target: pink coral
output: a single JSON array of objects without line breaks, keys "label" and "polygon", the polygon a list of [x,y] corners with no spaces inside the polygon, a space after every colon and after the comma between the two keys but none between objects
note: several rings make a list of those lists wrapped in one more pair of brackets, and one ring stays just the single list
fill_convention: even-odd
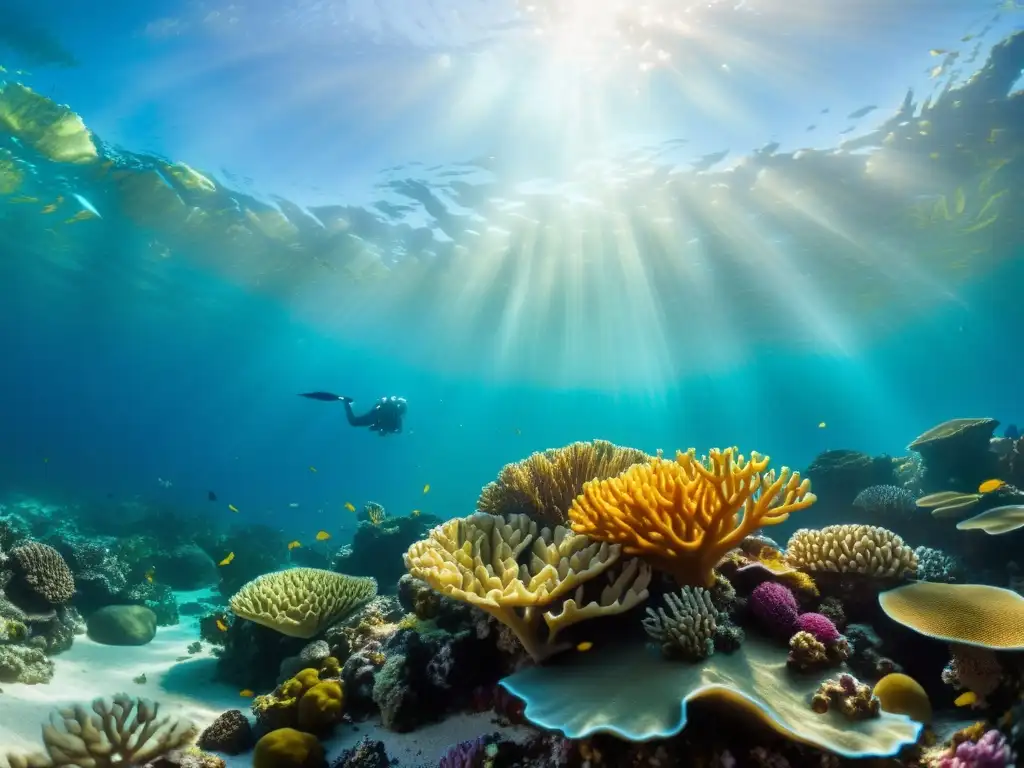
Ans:
[{"label": "pink coral", "polygon": [[798,630],[810,633],[820,642],[826,645],[830,645],[838,641],[841,636],[834,623],[828,617],[819,613],[810,612],[799,615],[797,619]]},{"label": "pink coral", "polygon": [[751,594],[749,602],[750,609],[755,618],[763,624],[765,628],[775,634],[787,637],[793,634],[796,628],[799,610],[797,601],[793,593],[788,587],[776,582],[766,581],[758,585]]},{"label": "pink coral", "polygon": [[960,743],[953,754],[943,756],[938,763],[937,768],[1008,768],[1013,765],[1014,756],[1002,733],[992,728],[984,734],[977,742],[967,741]]}]

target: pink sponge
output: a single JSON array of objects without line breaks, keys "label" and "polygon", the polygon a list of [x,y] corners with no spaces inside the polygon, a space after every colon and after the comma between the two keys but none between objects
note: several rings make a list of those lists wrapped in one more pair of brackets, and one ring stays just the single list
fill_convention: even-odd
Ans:
[{"label": "pink sponge", "polygon": [[794,632],[797,624],[799,610],[797,600],[789,588],[777,582],[765,581],[756,587],[751,594],[749,602],[749,608],[756,619],[768,630],[774,634],[787,637]]},{"label": "pink sponge", "polygon": [[833,622],[827,617],[819,613],[809,612],[800,615],[797,619],[798,630],[807,632],[814,636],[818,641],[826,645],[834,643],[841,637],[840,633]]}]

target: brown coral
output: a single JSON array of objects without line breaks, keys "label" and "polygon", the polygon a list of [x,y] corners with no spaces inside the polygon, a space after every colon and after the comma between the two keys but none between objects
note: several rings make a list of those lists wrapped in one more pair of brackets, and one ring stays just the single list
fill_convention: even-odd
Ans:
[{"label": "brown coral", "polygon": [[247,751],[253,744],[254,740],[251,726],[249,721],[240,710],[235,709],[226,711],[216,718],[200,735],[197,744],[202,749],[234,755]]},{"label": "brown coral", "polygon": [[800,631],[793,635],[789,642],[790,651],[787,661],[787,665],[801,671],[806,671],[828,665],[829,659],[826,646],[815,638],[810,632]]},{"label": "brown coral", "polygon": [[60,605],[67,602],[74,595],[75,587],[73,575],[66,562],[57,550],[45,544],[34,542],[27,542],[10,551],[10,560],[17,584],[26,592],[52,606]]},{"label": "brown coral", "polygon": [[871,687],[857,681],[852,675],[842,674],[837,678],[823,681],[812,699],[812,710],[823,713],[834,707],[845,716],[854,719],[864,719],[878,717],[881,711],[879,699],[873,695]]},{"label": "brown coral", "polygon": [[647,462],[651,457],[641,450],[618,446],[602,439],[589,442],[577,442],[564,447],[535,453],[521,461],[506,465],[501,471],[497,480],[484,487],[477,503],[478,511],[497,515],[524,514],[545,525],[564,525],[570,505],[582,489],[585,482],[617,476],[634,464]]},{"label": "brown coral", "polygon": [[709,456],[698,458],[694,449],[676,454],[675,461],[655,458],[646,464],[635,465],[616,478],[585,483],[582,495],[574,502],[569,515],[573,530],[597,540],[622,545],[625,554],[639,555],[675,577],[678,584],[711,587],[714,582],[713,569],[726,553],[759,528],[784,522],[792,512],[807,508],[816,501],[809,482],[784,466],[778,475],[768,468],[769,459],[753,452],[748,460],[734,448],[710,451]]}]

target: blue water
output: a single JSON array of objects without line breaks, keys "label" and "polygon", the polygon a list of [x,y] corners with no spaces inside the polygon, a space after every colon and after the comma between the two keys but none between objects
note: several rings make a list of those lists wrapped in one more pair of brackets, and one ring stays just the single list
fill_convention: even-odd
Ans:
[{"label": "blue water", "polygon": [[[898,454],[914,436],[946,418],[975,415],[1024,422],[1024,363],[1013,334],[1024,325],[1022,243],[1009,232],[989,245],[1000,257],[965,280],[943,273],[914,285],[885,254],[855,270],[863,278],[892,281],[889,305],[863,318],[831,302],[845,291],[841,280],[804,312],[794,293],[762,311],[740,294],[690,293],[681,307],[666,301],[654,274],[611,299],[602,292],[637,275],[624,255],[622,275],[599,273],[555,241],[502,282],[494,268],[441,281],[411,281],[387,295],[297,262],[264,286],[262,261],[225,255],[219,242],[173,243],[171,259],[153,257],[153,242],[172,237],[127,217],[105,183],[39,159],[31,193],[43,202],[73,187],[104,214],[61,237],[70,255],[61,257],[28,209],[0,201],[5,263],[0,268],[0,354],[4,363],[0,422],[0,491],[27,493],[72,503],[137,498],[227,520],[263,521],[299,536],[330,525],[355,526],[342,505],[374,499],[398,515],[417,509],[444,517],[466,514],[502,465],[545,448],[598,437],[652,451],[735,444],[800,468],[829,447]],[[25,29],[46,29],[79,63],[71,68],[10,36],[0,62],[31,69],[25,84],[80,113],[107,151],[185,161],[231,189],[271,204],[283,197],[300,206],[398,200],[411,211],[359,235],[394,266],[427,237],[424,262],[481,223],[466,204],[516,189],[510,180],[443,209],[452,189],[422,187],[450,166],[496,152],[494,178],[519,181],[568,174],[570,143],[546,142],[556,117],[530,119],[531,130],[513,134],[538,68],[484,97],[505,101],[473,122],[448,99],[468,85],[448,74],[410,91],[427,61],[489,46],[479,39],[415,44],[393,36],[359,38],[356,26],[332,42],[309,5],[304,24],[275,11],[273,3],[236,3],[242,35],[203,27],[194,5],[167,1],[149,4],[113,3],[101,13],[37,3],[17,9]],[[623,111],[610,104],[607,130],[585,129],[583,136],[616,145],[686,136],[690,158],[731,147],[734,160],[775,139],[786,149],[835,146],[846,115],[864,104],[883,104],[861,133],[891,114],[909,86],[928,86],[929,47],[949,46],[993,12],[977,2],[918,3],[821,5],[847,21],[842,30],[798,13],[765,37],[765,48],[779,56],[791,34],[798,58],[770,89],[773,55],[732,67],[731,83],[714,57],[693,58],[688,75],[742,105],[729,120],[670,77],[651,77],[641,106]],[[364,406],[383,395],[402,394],[411,404],[403,435],[383,438],[347,427],[340,407],[294,396],[311,388],[344,392]],[[1009,12],[985,39],[989,46],[1020,26]],[[765,334],[750,329],[753,316],[777,330]],[[628,83],[619,82],[606,100],[624,96]],[[822,330],[815,344],[792,340]]]}]

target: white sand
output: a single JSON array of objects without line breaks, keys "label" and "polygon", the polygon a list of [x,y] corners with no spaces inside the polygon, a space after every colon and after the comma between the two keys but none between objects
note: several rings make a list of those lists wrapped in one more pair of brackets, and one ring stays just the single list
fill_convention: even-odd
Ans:
[{"label": "white sand", "polygon": [[[154,641],[141,647],[117,647],[97,644],[83,635],[76,638],[72,649],[55,657],[55,672],[52,682],[42,685],[3,684],[0,696],[0,751],[35,751],[41,749],[40,727],[55,707],[88,702],[98,697],[124,692],[160,702],[165,711],[187,716],[203,729],[226,709],[240,709],[247,714],[250,700],[240,697],[237,689],[212,681],[216,661],[205,642],[203,651],[179,663],[176,659],[188,655],[187,646],[199,638],[197,617],[183,617],[180,625],[159,628]],[[365,736],[384,741],[391,758],[397,758],[402,766],[434,766],[448,745],[500,729],[491,722],[491,713],[457,716],[408,734],[391,734],[374,721],[340,727],[326,743],[330,760]],[[249,755],[227,758],[230,768],[252,765]],[[179,604],[196,599],[205,593],[178,593]],[[525,729],[501,729],[511,736],[526,736]],[[144,684],[135,683],[133,679],[144,673],[148,681]]]}]

